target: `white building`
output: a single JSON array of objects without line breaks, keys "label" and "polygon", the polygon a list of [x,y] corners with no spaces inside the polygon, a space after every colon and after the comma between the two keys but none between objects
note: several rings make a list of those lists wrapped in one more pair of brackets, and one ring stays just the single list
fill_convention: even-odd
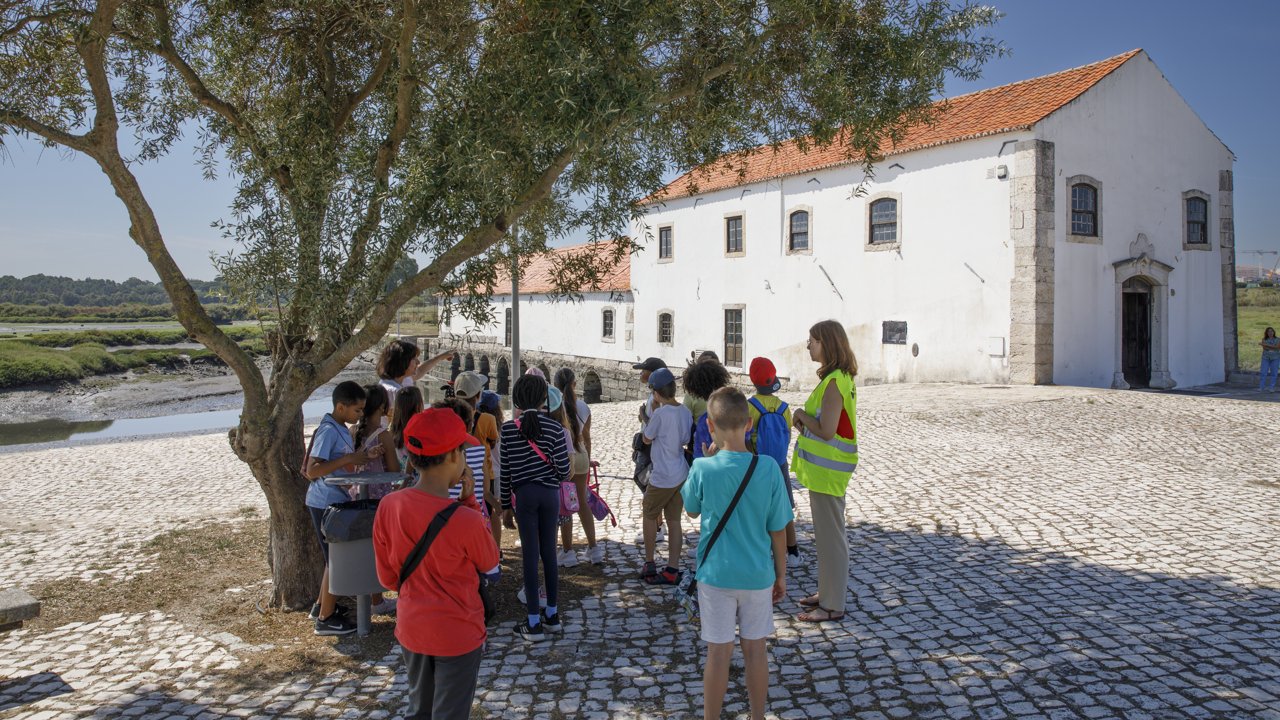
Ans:
[{"label": "white building", "polygon": [[[840,146],[803,151],[793,142],[691,171],[656,194],[636,235],[645,246],[630,262],[631,309],[614,294],[577,305],[532,302],[521,310],[523,336],[556,353],[626,360],[656,355],[674,365],[695,349],[716,349],[728,366],[742,368],[755,356],[771,357],[781,374],[810,384],[814,367],[806,351],[807,328],[819,319],[837,319],[848,329],[864,380],[1057,383],[1096,386],[1189,386],[1223,381],[1236,364],[1231,152],[1203,123],[1140,49],[1088,66],[945,100],[934,124],[915,128],[885,152],[870,179]],[[624,318],[629,340],[600,338],[605,307]]]}]

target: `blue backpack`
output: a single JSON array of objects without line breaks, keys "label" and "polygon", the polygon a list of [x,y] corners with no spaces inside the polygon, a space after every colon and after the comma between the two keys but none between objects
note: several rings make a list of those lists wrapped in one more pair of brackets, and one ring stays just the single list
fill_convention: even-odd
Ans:
[{"label": "blue backpack", "polygon": [[707,415],[704,411],[696,420],[693,427],[692,444],[692,459],[703,457],[702,448],[705,445],[709,446],[713,441],[707,421]]},{"label": "blue backpack", "polygon": [[790,442],[790,430],[783,415],[788,408],[787,402],[781,402],[777,410],[771,412],[766,410],[762,403],[753,396],[749,401],[759,413],[760,417],[751,433],[750,438],[758,455],[773,457],[781,469],[787,467]]}]

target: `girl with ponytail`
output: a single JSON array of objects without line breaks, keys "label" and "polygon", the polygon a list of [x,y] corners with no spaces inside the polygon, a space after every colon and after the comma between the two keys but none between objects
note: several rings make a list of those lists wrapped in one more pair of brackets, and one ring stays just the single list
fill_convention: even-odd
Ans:
[{"label": "girl with ponytail", "polygon": [[[519,378],[512,389],[513,419],[502,424],[500,436],[500,502],[504,510],[514,509],[520,538],[523,561],[523,582],[528,620],[517,623],[515,633],[526,640],[537,642],[562,629],[558,608],[558,574],[555,532],[560,508],[559,487],[572,473],[566,445],[566,433],[562,426],[547,415],[544,409],[548,398],[548,387],[545,380],[535,375],[524,375]],[[540,559],[545,577],[546,609],[540,613],[538,563]]]},{"label": "girl with ponytail", "polygon": [[[590,470],[591,436],[590,437],[591,413],[589,406],[576,395],[576,375],[571,368],[562,368],[554,374],[554,385],[563,395],[563,406],[568,419],[574,448],[571,457],[571,471],[577,494],[579,508],[578,515],[582,522],[588,545],[588,558],[594,564],[602,564],[604,560],[603,547],[597,545],[595,530],[595,520],[588,503],[587,483]],[[567,568],[578,565],[577,555],[573,548],[573,519],[571,515],[561,527],[561,538],[563,549],[559,556],[559,563]]]}]

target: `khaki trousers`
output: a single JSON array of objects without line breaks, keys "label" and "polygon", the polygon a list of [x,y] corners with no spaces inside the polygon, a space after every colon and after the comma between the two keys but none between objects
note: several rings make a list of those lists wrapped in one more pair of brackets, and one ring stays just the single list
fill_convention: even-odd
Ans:
[{"label": "khaki trousers", "polygon": [[810,491],[809,494],[817,558],[819,604],[822,608],[835,612],[845,612],[849,570],[849,550],[845,514],[846,498]]}]

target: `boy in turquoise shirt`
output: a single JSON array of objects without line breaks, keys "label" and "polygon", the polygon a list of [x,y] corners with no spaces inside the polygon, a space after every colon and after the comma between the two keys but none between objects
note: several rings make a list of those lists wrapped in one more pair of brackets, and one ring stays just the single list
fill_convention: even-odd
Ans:
[{"label": "boy in turquoise shirt", "polygon": [[752,461],[744,437],[750,422],[747,399],[737,388],[723,386],[708,398],[708,424],[715,442],[707,456],[695,460],[682,491],[686,513],[701,520],[697,574],[702,638],[710,646],[704,673],[704,719],[719,718],[728,682],[728,671],[735,635],[741,638],[752,720],[763,720],[767,702],[769,679],[765,641],[774,632],[773,605],[785,596],[786,547],[785,527],[793,518],[778,464],[771,458],[759,455],[754,472],[709,556],[702,556],[702,551],[738,489]]}]

